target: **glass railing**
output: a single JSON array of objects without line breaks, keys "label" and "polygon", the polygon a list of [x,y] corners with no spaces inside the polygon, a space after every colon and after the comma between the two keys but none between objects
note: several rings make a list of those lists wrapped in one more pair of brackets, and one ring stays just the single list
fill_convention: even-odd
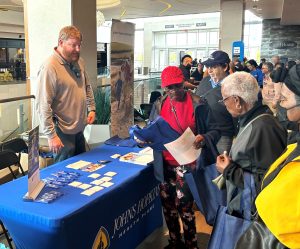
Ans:
[{"label": "glass railing", "polygon": [[33,94],[29,96],[25,96],[5,99],[0,99],[0,143],[11,139],[15,137],[19,137],[23,133],[31,129],[31,107],[33,104],[34,98]]},{"label": "glass railing", "polygon": [[161,83],[160,74],[159,75],[151,77],[147,76],[144,78],[134,80],[134,107],[138,110],[140,109],[140,105],[145,103],[149,103],[150,101],[151,92],[156,91],[158,91],[162,93],[161,87]]}]

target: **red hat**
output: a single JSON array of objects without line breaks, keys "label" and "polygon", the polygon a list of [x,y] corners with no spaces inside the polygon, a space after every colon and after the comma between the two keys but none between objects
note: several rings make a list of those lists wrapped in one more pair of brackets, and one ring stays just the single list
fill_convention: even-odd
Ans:
[{"label": "red hat", "polygon": [[181,69],[175,66],[168,66],[162,71],[161,76],[161,83],[163,88],[169,86],[169,85],[180,84],[184,81],[184,77],[182,72]]}]

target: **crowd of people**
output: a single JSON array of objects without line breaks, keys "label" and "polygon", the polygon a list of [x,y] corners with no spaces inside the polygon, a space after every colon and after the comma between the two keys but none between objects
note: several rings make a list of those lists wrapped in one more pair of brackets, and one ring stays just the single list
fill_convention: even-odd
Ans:
[{"label": "crowd of people", "polygon": [[[231,61],[227,53],[219,50],[212,53],[206,61],[197,64],[197,73],[190,73],[193,62],[191,55],[184,56],[179,67],[169,66],[164,69],[161,76],[164,95],[155,102],[151,120],[158,115],[162,116],[175,131],[182,134],[188,126],[195,132],[194,148],[207,147],[205,139],[209,136],[214,142],[219,154],[215,159],[217,169],[224,179],[227,192],[227,212],[232,215],[243,218],[243,210],[241,206],[241,196],[245,190],[244,177],[246,172],[251,174],[254,180],[256,192],[253,199],[249,200],[252,214],[252,224],[240,238],[231,238],[237,241],[235,248],[275,249],[280,248],[300,248],[299,210],[300,196],[298,191],[300,176],[296,168],[299,164],[300,151],[298,144],[300,116],[300,64],[290,61],[285,64],[281,63],[278,56],[272,57],[272,62],[262,59],[259,65],[253,59],[241,62],[236,57]],[[170,236],[169,243],[165,248],[174,249],[185,248],[194,249],[198,248],[196,236],[194,211],[192,207],[193,197],[184,177],[185,172],[195,172],[197,165],[197,161],[187,165],[180,165],[168,151],[154,152],[154,168],[163,168],[163,176],[160,176],[160,194],[163,207],[163,211]],[[179,217],[183,223],[184,242],[180,234]],[[200,82],[195,84],[193,75],[201,74]],[[195,111],[198,106],[207,106],[199,111]],[[291,126],[293,131],[293,138],[289,137]],[[199,130],[194,128],[200,125],[206,126]],[[291,206],[288,212],[284,211],[286,206]]]},{"label": "crowd of people", "polygon": [[[274,56],[271,62],[262,59],[259,65],[254,59],[241,61],[236,57],[231,61],[227,53],[219,50],[212,53],[206,61],[200,63],[189,55],[182,56],[180,67],[169,66],[164,69],[161,75],[161,83],[165,93],[155,101],[150,117],[153,121],[159,114],[176,131],[181,135],[189,126],[195,134],[194,148],[207,147],[206,140],[208,135],[214,143],[219,154],[215,159],[217,169],[225,180],[227,192],[227,207],[230,214],[242,217],[240,205],[241,194],[247,189],[244,185],[244,176],[246,172],[254,177],[257,197],[249,202],[253,202],[253,219],[251,225],[240,238],[231,238],[237,240],[235,249],[259,249],[300,248],[300,219],[299,168],[300,153],[299,138],[300,108],[300,65],[293,61],[282,64],[278,55]],[[67,26],[60,31],[57,45],[52,54],[42,65],[38,74],[37,108],[43,130],[48,139],[50,149],[55,153],[55,160],[60,161],[85,151],[85,143],[83,132],[85,125],[93,123],[95,119],[95,103],[91,86],[89,82],[83,61],[80,57],[82,37],[81,32],[75,26]],[[198,249],[193,204],[194,200],[185,178],[185,172],[196,172],[197,161],[181,166],[167,150],[162,152],[154,151],[154,168],[159,168],[160,194],[164,214],[170,237],[169,244],[164,248],[173,249]],[[179,218],[183,223],[184,241],[181,236]],[[198,69],[191,74],[192,65]],[[292,129],[293,136],[286,134]]]}]

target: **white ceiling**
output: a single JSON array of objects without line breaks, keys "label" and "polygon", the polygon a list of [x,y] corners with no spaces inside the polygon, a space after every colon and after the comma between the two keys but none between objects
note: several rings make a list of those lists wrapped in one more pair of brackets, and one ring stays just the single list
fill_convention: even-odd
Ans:
[{"label": "white ceiling", "polygon": [[[175,15],[194,14],[220,11],[221,1],[244,1],[245,5],[245,9],[247,9],[264,19],[270,19],[281,18],[281,24],[286,25],[300,25],[300,20],[299,16],[300,10],[300,0],[121,0],[121,4],[115,7],[101,10],[107,20],[113,19],[126,19],[146,17],[169,16]],[[21,12],[23,11],[22,4],[22,0],[0,0],[0,9]],[[100,2],[102,0],[96,0]]]}]

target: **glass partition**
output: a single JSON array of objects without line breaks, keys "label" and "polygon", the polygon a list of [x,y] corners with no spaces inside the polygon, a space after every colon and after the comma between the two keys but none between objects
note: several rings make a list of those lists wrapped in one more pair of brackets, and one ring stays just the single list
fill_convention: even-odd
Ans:
[{"label": "glass partition", "polygon": [[31,96],[27,96],[15,98],[5,99],[0,100],[0,143],[19,136],[26,131],[30,130],[32,128],[31,121],[31,105],[33,105],[34,97],[32,94]]}]

